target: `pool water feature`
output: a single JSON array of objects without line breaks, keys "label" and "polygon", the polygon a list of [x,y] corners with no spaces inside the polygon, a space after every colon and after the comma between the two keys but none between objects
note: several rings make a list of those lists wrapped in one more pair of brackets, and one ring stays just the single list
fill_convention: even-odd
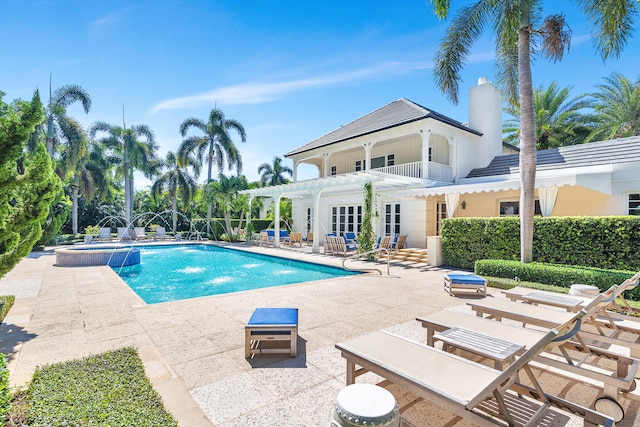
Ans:
[{"label": "pool water feature", "polygon": [[230,249],[209,245],[158,246],[140,247],[140,264],[114,269],[129,286],[148,304],[256,289],[358,274],[333,267]]}]

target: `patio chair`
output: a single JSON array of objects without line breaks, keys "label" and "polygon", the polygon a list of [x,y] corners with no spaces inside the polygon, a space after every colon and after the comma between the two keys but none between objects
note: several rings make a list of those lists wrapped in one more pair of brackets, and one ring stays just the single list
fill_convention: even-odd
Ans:
[{"label": "patio chair", "polygon": [[[502,369],[504,362],[513,362],[513,356],[520,353],[534,344],[543,332],[538,330],[506,324],[492,320],[448,310],[416,318],[427,330],[427,344],[433,346],[436,340],[443,339],[443,348],[447,348],[449,342],[456,348],[462,349],[477,355],[487,357],[486,351],[496,352],[497,356],[488,356],[495,361],[496,369]],[[602,383],[603,395],[595,403],[596,409],[610,416],[617,422],[624,418],[624,411],[617,401],[619,391],[632,391],[635,387],[634,377],[638,371],[638,360],[603,349],[598,346],[586,346],[575,340],[569,340],[557,346],[557,351],[551,346],[533,359],[540,364],[539,369],[549,373],[558,368],[565,372],[565,376],[573,378],[577,375],[589,379],[590,386],[593,381]],[[476,334],[483,334],[495,338],[499,343],[492,342],[491,346],[486,347],[478,346]],[[517,346],[512,354],[506,353],[500,345],[500,340]],[[584,311],[587,313],[590,308],[598,304],[597,299],[593,299]],[[579,354],[580,360],[575,359]]]},{"label": "patio chair", "polygon": [[308,232],[305,240],[307,243],[307,245],[312,245],[314,237],[313,232]]},{"label": "patio chair", "polygon": [[98,236],[94,239],[97,241],[112,241],[113,238],[111,234],[110,227],[102,227],[104,228],[99,228],[98,232]]},{"label": "patio chair", "polygon": [[262,230],[260,233],[259,245],[262,247],[262,246],[266,247],[273,246],[274,238],[273,230],[271,230],[273,234],[269,234],[269,230]]},{"label": "patio chair", "polygon": [[289,238],[288,244],[292,247],[296,245],[297,245],[302,248],[302,233],[300,232],[291,232]]},{"label": "patio chair", "polygon": [[[289,230],[279,230],[279,240],[281,243],[288,244],[290,240]],[[274,234],[275,236],[275,232],[274,230]]]},{"label": "patio chair", "polygon": [[145,231],[145,227],[134,227],[133,230],[133,235],[131,236],[134,241],[146,240],[148,237]]},{"label": "patio chair", "polygon": [[395,235],[393,240],[391,244],[391,250],[396,251],[400,249],[403,249],[406,245],[406,243],[407,235]]},{"label": "patio chair", "polygon": [[344,235],[347,244],[352,244],[357,245],[358,243],[357,237],[355,233],[353,232],[345,232]]},{"label": "patio chair", "polygon": [[117,237],[119,241],[130,241],[131,239],[130,229],[127,227],[117,227]]},{"label": "patio chair", "polygon": [[160,226],[156,227],[155,239],[162,240],[168,240],[172,238],[171,236],[167,235],[165,227],[161,227]]},{"label": "patio chair", "polygon": [[391,247],[391,236],[379,236],[375,245],[374,244],[374,249],[379,249],[384,248],[389,250]]},{"label": "patio chair", "polygon": [[[509,389],[509,401],[520,395],[535,399],[541,403],[541,407],[535,411],[527,425],[534,425],[550,405],[556,405],[582,415],[586,425],[613,425],[613,419],[590,409],[549,394],[544,391],[529,365],[532,360],[549,346],[568,339],[577,331],[579,319],[585,314],[577,313],[565,324],[543,334],[539,340],[503,371],[497,370],[441,350],[412,341],[387,332],[379,331],[335,345],[347,362],[346,385],[355,384],[356,377],[368,372],[372,372],[434,404],[477,425],[484,426],[496,424],[495,415],[486,413],[481,403],[492,398],[497,401],[498,417],[510,425],[515,425],[514,420],[505,398]],[[525,374],[533,389],[520,382],[520,374]]]},{"label": "patio chair", "polygon": [[347,244],[347,243],[344,237],[335,236],[331,236],[327,235],[325,241],[325,254],[330,253],[334,255],[339,255],[346,256],[352,252],[354,252],[357,250],[357,246],[352,244]]}]

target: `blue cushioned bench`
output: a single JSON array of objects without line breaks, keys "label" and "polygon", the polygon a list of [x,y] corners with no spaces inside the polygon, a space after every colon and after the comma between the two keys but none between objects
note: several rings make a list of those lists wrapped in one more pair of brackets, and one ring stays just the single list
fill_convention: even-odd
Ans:
[{"label": "blue cushioned bench", "polygon": [[461,290],[466,292],[471,291],[475,294],[480,293],[486,296],[487,292],[487,280],[481,277],[473,274],[456,274],[450,273],[444,275],[444,289],[452,296],[457,292],[453,290]]},{"label": "blue cushioned bench", "polygon": [[[261,354],[270,353],[289,353],[291,357],[295,357],[297,353],[298,315],[298,308],[256,308],[245,328],[245,358],[251,357],[257,353]],[[286,342],[285,348],[275,347],[270,345],[264,346],[264,342]]]}]

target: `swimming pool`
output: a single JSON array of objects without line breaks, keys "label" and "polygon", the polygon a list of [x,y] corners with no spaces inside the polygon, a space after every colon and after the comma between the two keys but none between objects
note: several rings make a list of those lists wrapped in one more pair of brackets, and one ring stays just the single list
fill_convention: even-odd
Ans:
[{"label": "swimming pool", "polygon": [[224,248],[208,245],[160,246],[140,247],[140,264],[114,269],[127,284],[148,304],[262,288],[331,278],[357,274],[337,268]]}]

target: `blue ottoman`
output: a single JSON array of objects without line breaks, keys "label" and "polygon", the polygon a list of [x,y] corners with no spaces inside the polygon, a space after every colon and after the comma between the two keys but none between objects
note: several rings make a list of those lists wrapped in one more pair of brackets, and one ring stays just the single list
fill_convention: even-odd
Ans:
[{"label": "blue ottoman", "polygon": [[[257,353],[263,354],[268,353],[289,353],[291,357],[295,357],[297,353],[298,315],[298,308],[256,308],[245,328],[245,358],[251,357]],[[263,344],[269,342],[286,342],[285,348],[275,347],[269,345],[265,347]]]},{"label": "blue ottoman", "polygon": [[444,275],[444,288],[452,297],[457,292],[454,290],[460,290],[468,293],[470,291],[474,294],[480,293],[485,297],[487,293],[487,280],[481,277],[473,274],[458,274],[450,273]]}]

